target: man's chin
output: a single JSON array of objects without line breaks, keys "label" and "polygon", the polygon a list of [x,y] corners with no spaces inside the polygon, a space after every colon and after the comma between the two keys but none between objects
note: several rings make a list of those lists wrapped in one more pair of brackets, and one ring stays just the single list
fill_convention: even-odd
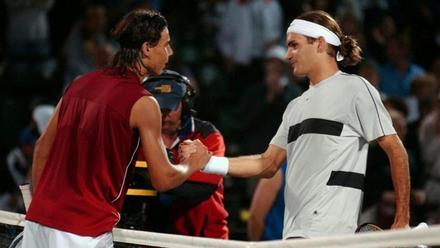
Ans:
[{"label": "man's chin", "polygon": [[174,128],[168,128],[163,126],[162,129],[162,134],[169,136],[173,136],[177,134],[178,133],[178,129]]},{"label": "man's chin", "polygon": [[149,74],[150,78],[152,76],[156,76],[160,75],[163,71],[164,70],[158,71],[151,70],[150,72],[150,76]]},{"label": "man's chin", "polygon": [[155,73],[155,75],[159,75],[163,73],[165,69],[166,65],[165,65],[159,69],[153,73]]},{"label": "man's chin", "polygon": [[149,70],[149,74],[150,78],[152,76],[157,76],[162,74],[164,70],[164,68],[159,69],[155,69],[151,68]]},{"label": "man's chin", "polygon": [[294,70],[292,74],[296,77],[303,77],[307,75],[305,74],[307,73],[303,72],[297,70]]}]

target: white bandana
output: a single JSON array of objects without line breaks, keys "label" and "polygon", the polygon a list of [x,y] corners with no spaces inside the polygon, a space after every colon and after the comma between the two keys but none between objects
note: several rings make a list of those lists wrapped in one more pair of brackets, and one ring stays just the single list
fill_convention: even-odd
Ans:
[{"label": "white bandana", "polygon": [[[298,19],[294,19],[287,30],[288,33],[291,32],[300,34],[308,37],[315,38],[323,37],[326,42],[332,45],[337,46],[341,46],[341,42],[336,34],[325,27],[316,23],[304,20]],[[344,58],[338,50],[336,57],[336,61],[342,61]]]}]

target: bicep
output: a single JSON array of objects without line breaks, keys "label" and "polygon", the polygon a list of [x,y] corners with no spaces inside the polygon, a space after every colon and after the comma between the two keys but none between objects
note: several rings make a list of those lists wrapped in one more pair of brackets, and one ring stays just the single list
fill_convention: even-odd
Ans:
[{"label": "bicep", "polygon": [[157,168],[166,163],[168,163],[161,135],[161,114],[157,102],[151,97],[142,97],[133,106],[130,118],[130,124],[133,128],[138,130],[141,139],[143,151],[146,161],[149,166],[150,173],[155,174]]}]

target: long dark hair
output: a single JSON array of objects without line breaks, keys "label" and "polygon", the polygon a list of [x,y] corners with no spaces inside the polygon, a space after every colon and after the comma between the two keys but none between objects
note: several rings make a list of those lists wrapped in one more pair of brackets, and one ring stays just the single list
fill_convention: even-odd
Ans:
[{"label": "long dark hair", "polygon": [[119,42],[120,50],[115,55],[113,59],[112,66],[116,69],[119,74],[124,74],[128,68],[138,69],[135,66],[140,59],[140,50],[143,43],[146,42],[153,46],[157,45],[161,37],[161,33],[168,25],[166,20],[160,13],[150,10],[138,9],[133,11],[132,11],[123,17],[121,21],[117,24],[112,32],[112,36]]},{"label": "long dark hair", "polygon": [[337,50],[344,56],[344,60],[341,61],[342,65],[347,66],[352,66],[358,64],[361,59],[361,48],[358,46],[357,41],[350,36],[344,35],[340,27],[336,21],[327,13],[323,11],[309,11],[296,18],[316,23],[325,27],[337,35],[341,42],[340,48],[329,44],[331,48],[328,52],[330,56],[336,57]]}]

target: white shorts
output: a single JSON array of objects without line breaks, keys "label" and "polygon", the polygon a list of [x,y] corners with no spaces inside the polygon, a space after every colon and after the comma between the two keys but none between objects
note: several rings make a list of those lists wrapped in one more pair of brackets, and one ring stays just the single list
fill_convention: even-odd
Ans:
[{"label": "white shorts", "polygon": [[101,235],[96,237],[82,236],[62,231],[35,223],[36,222],[26,221],[24,227],[24,235],[22,244],[22,248],[61,248],[59,247],[68,248],[113,248],[113,238],[111,232],[105,233]]}]

